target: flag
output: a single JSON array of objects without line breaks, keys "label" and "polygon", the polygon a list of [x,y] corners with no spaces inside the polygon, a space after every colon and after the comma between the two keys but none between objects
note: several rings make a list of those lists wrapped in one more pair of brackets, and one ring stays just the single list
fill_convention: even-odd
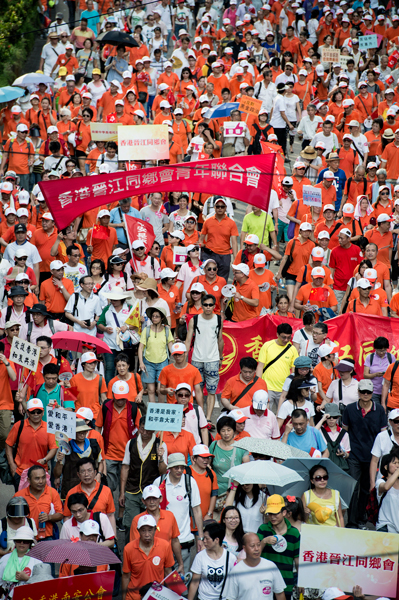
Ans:
[{"label": "flag", "polygon": [[106,117],[107,123],[115,123],[116,121],[116,115],[115,113],[111,113]]},{"label": "flag", "polygon": [[329,292],[326,288],[320,287],[322,288],[312,288],[310,292],[309,299],[310,304],[314,303],[312,302],[319,303],[323,303],[327,301],[329,296]]},{"label": "flag", "polygon": [[93,226],[92,235],[92,239],[100,239],[104,240],[109,238],[110,236],[110,231],[109,227],[107,227],[100,225],[97,224]]},{"label": "flag", "polygon": [[177,571],[173,571],[163,582],[164,585],[177,594],[181,595],[187,592],[187,588],[182,579],[180,575]]},{"label": "flag", "polygon": [[166,483],[164,479],[158,487],[161,492],[162,496],[162,499],[160,504],[160,508],[164,510],[166,510],[167,506],[169,503],[166,496]]},{"label": "flag", "polygon": [[126,231],[129,242],[129,246],[131,247],[134,241],[139,240],[144,243],[146,252],[148,253],[152,247],[155,240],[155,236],[153,226],[149,223],[146,222],[141,219],[130,216],[125,214],[124,216],[126,225]]},{"label": "flag", "polygon": [[140,303],[137,301],[136,305],[131,309],[130,313],[125,321],[125,324],[129,326],[136,327],[138,330],[139,334],[141,334],[141,328],[142,326],[140,318]]},{"label": "flag", "polygon": [[78,395],[79,391],[77,387],[73,387],[67,388],[64,387],[64,396],[63,400],[65,401],[76,402]]}]

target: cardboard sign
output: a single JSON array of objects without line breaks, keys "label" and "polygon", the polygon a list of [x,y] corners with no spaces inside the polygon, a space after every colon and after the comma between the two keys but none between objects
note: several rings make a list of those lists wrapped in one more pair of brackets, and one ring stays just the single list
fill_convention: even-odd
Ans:
[{"label": "cardboard sign", "polygon": [[145,430],[160,431],[180,432],[182,427],[183,405],[164,403],[148,403],[145,425]]},{"label": "cardboard sign", "polygon": [[161,585],[154,584],[151,588],[143,598],[143,600],[180,600],[182,597],[166,587]]},{"label": "cardboard sign", "polygon": [[378,38],[376,34],[370,34],[368,35],[359,36],[358,38],[359,42],[359,50],[361,51],[371,49],[378,48],[379,46]]},{"label": "cardboard sign", "polygon": [[169,148],[168,125],[140,125],[138,126],[125,126],[118,129],[118,158],[121,160],[165,160],[169,159]]},{"label": "cardboard sign", "polygon": [[341,53],[339,61],[341,65],[342,69],[346,70],[347,68],[347,64],[348,60],[352,58],[351,56],[347,55],[342,55]]},{"label": "cardboard sign", "polygon": [[340,61],[340,50],[332,48],[322,48],[322,53],[321,60],[322,62],[339,63]]},{"label": "cardboard sign", "polygon": [[27,368],[32,372],[36,372],[38,364],[40,353],[40,348],[34,344],[14,336],[12,343],[9,359],[11,361],[14,363]]},{"label": "cardboard sign", "polygon": [[118,142],[118,128],[124,126],[119,123],[102,123],[90,122],[90,127],[91,137],[93,141],[102,141],[106,142],[111,141]]},{"label": "cardboard sign", "polygon": [[240,121],[242,122],[226,122],[223,124],[224,132],[224,137],[244,137],[246,132],[246,126],[245,122]]},{"label": "cardboard sign", "polygon": [[50,406],[46,406],[47,424],[47,432],[54,434],[61,432],[68,436],[71,440],[76,438],[76,413],[67,410],[62,408],[53,408]]},{"label": "cardboard sign", "polygon": [[345,592],[352,593],[353,586],[361,585],[364,594],[394,598],[396,594],[398,563],[399,536],[395,534],[365,530],[357,530],[335,527],[322,527],[322,536],[320,526],[304,524],[301,529],[298,587],[305,587],[311,585],[316,588],[323,589],[336,585]]},{"label": "cardboard sign", "polygon": [[178,246],[174,246],[173,249],[173,264],[177,265],[181,265],[185,263],[186,262],[187,254],[187,247]]},{"label": "cardboard sign", "polygon": [[241,98],[238,110],[254,115],[258,115],[262,107],[262,101],[258,99],[250,97],[245,96]]},{"label": "cardboard sign", "polygon": [[310,206],[322,207],[322,197],[321,190],[322,189],[307,185],[303,185],[303,204]]},{"label": "cardboard sign", "polygon": [[15,600],[54,600],[58,599],[69,600],[104,600],[112,597],[113,586],[115,575],[115,571],[107,571],[67,577],[46,581],[18,586],[14,588],[14,596]]}]

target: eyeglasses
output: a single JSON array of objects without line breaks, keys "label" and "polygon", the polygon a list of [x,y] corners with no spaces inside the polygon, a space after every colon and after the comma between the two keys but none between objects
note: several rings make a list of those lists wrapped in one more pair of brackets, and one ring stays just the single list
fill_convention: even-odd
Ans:
[{"label": "eyeglasses", "polygon": [[225,208],[227,207],[223,204],[221,205],[216,204],[215,207],[216,208],[220,209]]},{"label": "eyeglasses", "polygon": [[192,396],[189,394],[177,394],[177,397],[180,398],[189,398]]},{"label": "eyeglasses", "polygon": [[234,517],[226,517],[225,520],[228,521],[235,521],[240,519],[240,517],[236,516]]},{"label": "eyeglasses", "polygon": [[213,307],[216,305],[213,303],[205,303],[201,305],[204,307]]},{"label": "eyeglasses", "polygon": [[387,191],[384,191],[380,192],[380,195],[389,195],[389,192]]},{"label": "eyeglasses", "polygon": [[314,480],[318,482],[323,481],[328,481],[329,477],[328,475],[321,476],[319,475],[314,477]]},{"label": "eyeglasses", "polygon": [[359,388],[359,392],[360,394],[371,395],[373,394],[373,392],[368,390],[360,390]]},{"label": "eyeglasses", "polygon": [[210,267],[205,270],[207,271],[217,271],[217,267]]},{"label": "eyeglasses", "polygon": [[41,410],[32,410],[34,411],[30,411],[30,414],[34,415],[38,415],[43,413],[43,411]]}]

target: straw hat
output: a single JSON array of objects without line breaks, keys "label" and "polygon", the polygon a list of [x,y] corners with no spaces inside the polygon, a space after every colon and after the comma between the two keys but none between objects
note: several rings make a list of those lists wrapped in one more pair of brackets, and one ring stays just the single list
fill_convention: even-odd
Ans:
[{"label": "straw hat", "polygon": [[307,146],[300,152],[300,156],[303,158],[310,160],[314,160],[317,156],[317,151],[311,146]]}]

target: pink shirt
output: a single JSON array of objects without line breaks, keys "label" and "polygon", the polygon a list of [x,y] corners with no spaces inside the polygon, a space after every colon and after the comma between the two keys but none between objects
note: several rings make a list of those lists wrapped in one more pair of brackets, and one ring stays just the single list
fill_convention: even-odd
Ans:
[{"label": "pink shirt", "polygon": [[258,416],[254,411],[252,405],[244,408],[240,409],[245,416],[249,417],[245,422],[245,431],[252,437],[266,439],[280,439],[280,429],[279,429],[276,417],[270,410],[266,409],[262,416]]},{"label": "pink shirt", "polygon": [[[79,537],[80,525],[73,516],[67,520],[64,521],[60,536],[60,539],[70,540],[72,536],[73,537]],[[107,515],[100,513],[100,521],[103,534],[106,540],[109,540],[115,537],[114,531]]]}]

